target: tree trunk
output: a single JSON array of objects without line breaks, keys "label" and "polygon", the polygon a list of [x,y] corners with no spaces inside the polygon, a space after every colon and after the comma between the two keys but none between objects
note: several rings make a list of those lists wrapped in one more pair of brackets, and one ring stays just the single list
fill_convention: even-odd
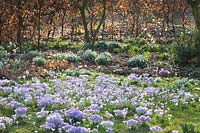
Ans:
[{"label": "tree trunk", "polygon": [[37,28],[38,36],[37,40],[38,50],[40,50],[40,46],[41,32],[41,14],[42,10],[41,12],[42,9],[40,1],[37,2],[39,2],[38,5],[38,11],[37,18],[38,16],[37,21]]},{"label": "tree trunk", "polygon": [[63,39],[64,34],[64,30],[65,18],[66,14],[63,10],[63,13],[61,23],[61,36]]},{"label": "tree trunk", "polygon": [[94,45],[95,41],[97,38],[97,36],[99,32],[101,26],[105,20],[106,18],[106,0],[103,0],[103,11],[102,16],[100,20],[99,24],[94,32],[94,35],[92,39],[92,45]]},{"label": "tree trunk", "polygon": [[54,22],[52,35],[52,40],[54,40],[54,38],[56,30],[56,24]]},{"label": "tree trunk", "polygon": [[187,0],[187,1],[191,7],[192,8],[192,12],[196,23],[196,27],[198,31],[196,38],[196,42],[195,46],[196,48],[195,52],[197,57],[198,57],[198,63],[200,66],[200,53],[199,55],[200,47],[200,1],[198,0]]},{"label": "tree trunk", "polygon": [[72,17],[71,24],[71,31],[70,35],[71,37],[70,38],[72,42],[74,39],[74,34],[75,30],[74,23],[74,19]]},{"label": "tree trunk", "polygon": [[88,43],[93,46],[97,38],[97,36],[102,25],[106,17],[106,0],[103,0],[103,12],[100,20],[98,24],[96,29],[93,28],[91,33],[91,39],[90,37],[90,33],[88,27],[88,23],[86,19],[88,19],[85,17],[87,17],[86,13],[87,5],[87,0],[84,0],[82,5],[79,8],[80,11],[83,24],[85,33],[84,37],[85,43]]},{"label": "tree trunk", "polygon": [[87,7],[87,0],[84,0],[82,6],[80,7],[79,8],[80,11],[83,24],[85,33],[84,36],[85,43],[90,43],[90,39],[88,27],[88,23],[86,19],[86,12],[85,11]]},{"label": "tree trunk", "polygon": [[17,35],[17,43],[19,47],[20,52],[19,50],[20,54],[21,52],[22,48],[21,44],[22,46],[21,40],[22,42],[21,37],[22,35],[21,34],[23,22],[22,14],[21,11],[22,13],[21,9],[22,11],[21,2],[18,0],[17,3],[18,4],[17,7],[17,16],[18,20]]},{"label": "tree trunk", "polygon": [[195,20],[197,29],[200,31],[200,1],[198,0],[187,0],[187,1],[191,7],[192,8],[192,12]]},{"label": "tree trunk", "polygon": [[[48,19],[47,24],[51,26],[52,26],[53,20],[53,16],[51,16],[51,13],[48,17]],[[52,32],[52,29],[50,28],[48,28],[47,37],[47,43],[49,41],[51,32]]]},{"label": "tree trunk", "polygon": [[102,38],[101,38],[103,41],[104,37],[105,25],[105,23],[104,21],[102,28],[103,26],[102,31]]},{"label": "tree trunk", "polygon": [[61,36],[63,39],[64,33],[64,19],[62,19],[61,30]]},{"label": "tree trunk", "polygon": [[0,45],[2,45],[2,29],[3,23],[2,25],[1,16],[3,15],[0,15]]}]

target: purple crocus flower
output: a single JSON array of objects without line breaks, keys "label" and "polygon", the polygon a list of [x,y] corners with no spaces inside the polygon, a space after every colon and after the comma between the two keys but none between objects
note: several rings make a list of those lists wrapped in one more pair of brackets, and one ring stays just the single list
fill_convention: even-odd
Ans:
[{"label": "purple crocus flower", "polygon": [[110,121],[102,121],[101,124],[102,125],[108,129],[108,128],[112,128],[114,126],[114,122]]},{"label": "purple crocus flower", "polygon": [[25,105],[21,103],[14,100],[12,101],[9,103],[8,102],[8,106],[12,108],[12,109],[18,107],[23,106]]},{"label": "purple crocus flower", "polygon": [[123,110],[116,110],[112,111],[114,112],[116,116],[121,116],[125,118],[128,112],[128,108],[124,108]]},{"label": "purple crocus flower", "polygon": [[2,116],[4,117],[0,117],[0,123],[5,123],[9,125],[12,125],[13,123],[13,119],[9,118],[10,117]]},{"label": "purple crocus flower", "polygon": [[28,110],[28,108],[24,107],[26,108],[18,108],[14,110],[17,117],[18,116],[24,118],[26,117],[26,113]]},{"label": "purple crocus flower", "polygon": [[70,109],[65,112],[65,116],[66,116],[72,119],[79,119],[79,120],[83,118],[84,117],[84,113],[81,111],[77,109],[73,108]]},{"label": "purple crocus flower", "polygon": [[136,108],[136,112],[139,114],[143,114],[149,109],[147,107],[143,107],[141,106]]},{"label": "purple crocus flower", "polygon": [[87,133],[88,131],[86,128],[78,126],[79,127],[75,127],[75,126],[71,128],[67,131],[70,133]]},{"label": "purple crocus flower", "polygon": [[138,123],[138,121],[133,119],[129,119],[131,120],[124,121],[124,125],[125,124],[129,127],[135,127]]},{"label": "purple crocus flower", "polygon": [[6,127],[4,123],[0,123],[0,130],[7,128]]},{"label": "purple crocus flower", "polygon": [[164,130],[160,127],[158,126],[154,126],[149,129],[153,132],[161,131]]},{"label": "purple crocus flower", "polygon": [[146,122],[151,122],[151,118],[149,116],[145,116],[143,115],[138,118],[139,122],[143,122],[141,123]]},{"label": "purple crocus flower", "polygon": [[171,74],[170,73],[169,71],[162,68],[161,69],[159,72],[159,75],[163,76],[167,76]]},{"label": "purple crocus flower", "polygon": [[59,127],[63,126],[64,122],[63,119],[59,113],[52,113],[54,114],[50,114],[46,119],[46,121],[45,125],[43,125],[40,127],[47,129],[52,129],[50,130],[54,129],[53,130]]},{"label": "purple crocus flower", "polygon": [[130,74],[127,78],[128,80],[139,81],[141,79],[135,74]]},{"label": "purple crocus flower", "polygon": [[36,113],[37,118],[43,118],[48,115],[49,111],[45,111],[43,107],[41,110],[41,111]]},{"label": "purple crocus flower", "polygon": [[74,127],[73,126],[67,123],[64,123],[62,127],[62,128],[66,133],[70,128]]},{"label": "purple crocus flower", "polygon": [[113,133],[113,129],[112,128],[108,128],[107,130],[106,128],[106,133]]},{"label": "purple crocus flower", "polygon": [[103,118],[103,117],[97,114],[93,114],[95,115],[91,115],[89,118],[89,122],[90,121],[93,123],[98,124],[102,122]]}]

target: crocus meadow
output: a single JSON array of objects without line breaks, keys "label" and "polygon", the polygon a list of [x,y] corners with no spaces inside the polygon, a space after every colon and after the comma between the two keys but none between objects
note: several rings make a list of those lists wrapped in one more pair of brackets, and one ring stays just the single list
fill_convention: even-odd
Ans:
[{"label": "crocus meadow", "polygon": [[[169,112],[171,106],[179,106],[180,104],[187,105],[198,102],[198,95],[185,90],[182,86],[173,89],[165,87],[160,87],[156,86],[157,83],[161,83],[163,79],[159,78],[154,78],[147,74],[141,75],[132,74],[126,77],[118,77],[102,74],[92,75],[68,76],[63,74],[61,79],[59,76],[53,76],[48,78],[48,80],[40,80],[36,78],[29,81],[18,82],[10,80],[0,80],[0,131],[5,132],[10,132],[13,127],[19,128],[24,125],[29,125],[33,127],[27,130],[31,132],[79,133],[94,133],[101,132],[99,133],[126,132],[143,131],[144,127],[146,132],[164,132],[165,128],[162,123],[156,123],[156,119],[166,119],[170,120],[172,116]],[[173,132],[179,132],[174,129]]]}]

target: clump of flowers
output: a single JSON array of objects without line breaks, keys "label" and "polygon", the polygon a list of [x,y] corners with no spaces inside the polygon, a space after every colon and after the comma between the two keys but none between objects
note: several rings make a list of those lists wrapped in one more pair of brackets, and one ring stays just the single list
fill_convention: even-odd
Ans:
[{"label": "clump of flowers", "polygon": [[164,130],[160,127],[158,126],[154,126],[149,129],[153,132],[158,132]]},{"label": "clump of flowers", "polygon": [[8,117],[4,116],[2,117],[0,117],[0,131],[2,128],[2,130],[6,128],[6,126],[12,125],[14,121],[12,121],[14,120]]},{"label": "clump of flowers", "polygon": [[4,123],[0,123],[0,130],[2,130],[6,129],[6,127]]},{"label": "clump of flowers", "polygon": [[110,121],[102,121],[101,124],[104,128],[105,127],[107,132],[112,132],[112,129],[114,125],[114,122]]},{"label": "clump of flowers", "polygon": [[140,123],[141,121],[142,123],[145,122],[151,122],[151,118],[148,116],[141,115],[138,119]]},{"label": "clump of flowers", "polygon": [[47,94],[42,97],[38,99],[37,98],[37,103],[39,107],[45,107],[52,104],[53,102],[51,95]]},{"label": "clump of flowers", "polygon": [[88,131],[86,128],[78,126],[79,127],[74,126],[72,127],[67,131],[70,133],[87,133]]},{"label": "clump of flowers", "polygon": [[64,123],[63,119],[59,113],[52,113],[54,114],[50,114],[46,119],[46,121],[45,125],[40,126],[45,129],[49,129],[54,130],[58,128],[58,127],[62,127],[64,124]]},{"label": "clump of flowers", "polygon": [[73,127],[74,126],[67,123],[64,123],[62,127],[62,129],[66,132],[68,132],[69,129]]},{"label": "clump of flowers", "polygon": [[43,107],[41,110],[41,111],[36,113],[37,118],[44,118],[47,114],[48,116],[49,111],[45,111]]},{"label": "clump of flowers", "polygon": [[6,105],[13,109],[17,107],[20,107],[25,105],[21,103],[14,100],[10,102]]},{"label": "clump of flowers", "polygon": [[169,71],[162,68],[161,69],[159,72],[159,75],[162,76],[169,76],[170,74],[170,72]]},{"label": "clump of flowers", "polygon": [[140,77],[139,77],[135,74],[130,74],[127,78],[127,80],[140,81]]},{"label": "clump of flowers", "polygon": [[143,114],[149,109],[147,107],[143,107],[141,106],[136,108],[136,112],[139,114]]},{"label": "clump of flowers", "polygon": [[128,108],[124,108],[123,110],[116,110],[112,111],[116,114],[114,115],[125,118],[128,112]]},{"label": "clump of flowers", "polygon": [[102,122],[103,118],[103,117],[97,114],[93,114],[95,115],[91,115],[89,118],[89,121],[94,124],[100,124]]},{"label": "clump of flowers", "polygon": [[79,120],[84,118],[84,113],[81,111],[77,109],[73,108],[70,109],[65,112],[65,116],[70,117],[68,118]]},{"label": "clump of flowers", "polygon": [[114,126],[114,122],[110,121],[102,121],[101,124],[102,125],[106,127],[107,128],[112,128]]},{"label": "clump of flowers", "polygon": [[124,125],[125,124],[130,128],[132,128],[138,125],[138,121],[133,119],[129,119],[131,120],[124,121]]},{"label": "clump of flowers", "polygon": [[0,122],[2,123],[6,122],[7,124],[12,125],[13,123],[13,119],[9,118],[10,117],[2,116],[4,117],[0,117]]},{"label": "clump of flowers", "polygon": [[18,108],[13,111],[15,111],[15,115],[19,117],[24,118],[26,117],[26,113],[28,110],[28,108],[24,107],[26,108]]}]

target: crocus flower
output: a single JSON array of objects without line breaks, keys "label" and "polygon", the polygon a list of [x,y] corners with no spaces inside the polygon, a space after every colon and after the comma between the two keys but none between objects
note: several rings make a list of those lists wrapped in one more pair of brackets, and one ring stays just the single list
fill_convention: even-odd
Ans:
[{"label": "crocus flower", "polygon": [[93,114],[95,115],[91,115],[89,118],[89,122],[90,121],[93,123],[98,124],[102,122],[103,118],[103,117],[97,114]]},{"label": "crocus flower", "polygon": [[84,113],[81,111],[77,109],[73,108],[70,109],[65,112],[65,116],[66,116],[72,119],[79,119],[79,120],[83,118],[84,117]]},{"label": "crocus flower", "polygon": [[24,118],[26,117],[26,113],[28,110],[28,108],[24,107],[26,108],[18,108],[14,110],[17,117],[18,116]]},{"label": "crocus flower", "polygon": [[149,129],[153,132],[155,132],[162,131],[163,129],[161,127],[157,126],[154,126]]},{"label": "crocus flower", "polygon": [[130,120],[124,121],[124,125],[125,123],[129,128],[132,127],[133,127],[137,126],[138,122],[137,120],[131,119]]}]

